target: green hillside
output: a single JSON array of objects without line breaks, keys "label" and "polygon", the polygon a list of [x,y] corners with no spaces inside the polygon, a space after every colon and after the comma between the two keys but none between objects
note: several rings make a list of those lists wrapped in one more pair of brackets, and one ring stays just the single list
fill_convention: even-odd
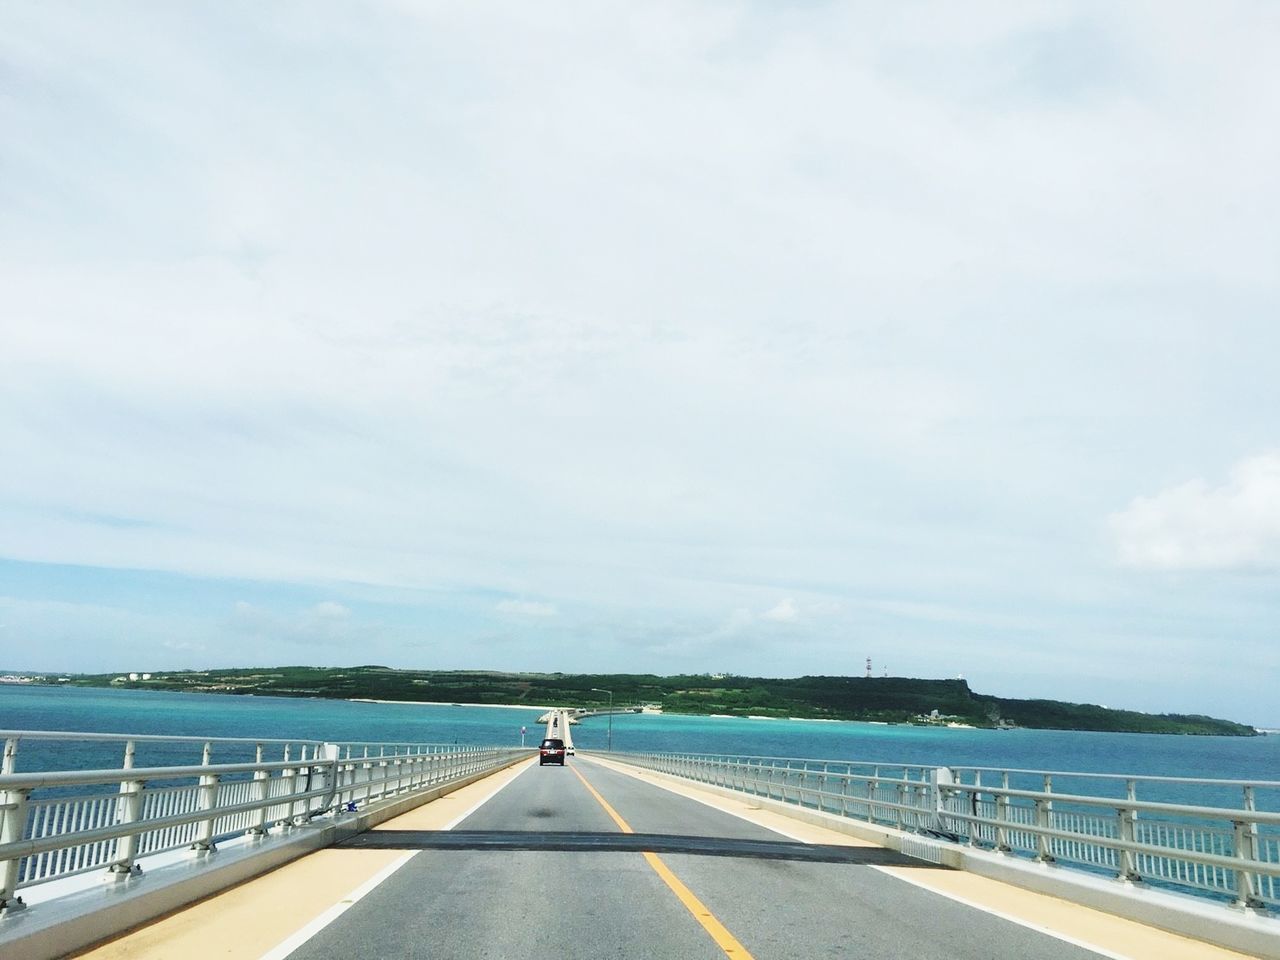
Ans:
[{"label": "green hillside", "polygon": [[958,723],[984,727],[1007,726],[1050,729],[1251,736],[1258,732],[1246,725],[1204,716],[1173,714],[1156,715],[1060,701],[1008,699],[973,693],[966,681],[891,677],[810,676],[794,678],[759,678],[734,675],[568,674],[509,673],[479,670],[417,671],[367,665],[343,668],[296,666],[154,673],[150,675],[78,675],[65,682],[76,685],[266,695],[480,704],[527,704],[541,706],[604,706],[608,698],[592,688],[612,689],[616,707],[654,703],[667,712],[866,720],[899,723]]}]

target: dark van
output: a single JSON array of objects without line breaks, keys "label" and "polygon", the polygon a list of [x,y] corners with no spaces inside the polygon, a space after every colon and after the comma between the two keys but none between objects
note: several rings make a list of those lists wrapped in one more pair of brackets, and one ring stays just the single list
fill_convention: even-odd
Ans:
[{"label": "dark van", "polygon": [[566,753],[563,739],[548,738],[543,740],[539,749],[539,762],[541,766],[549,763],[557,763],[564,766]]}]

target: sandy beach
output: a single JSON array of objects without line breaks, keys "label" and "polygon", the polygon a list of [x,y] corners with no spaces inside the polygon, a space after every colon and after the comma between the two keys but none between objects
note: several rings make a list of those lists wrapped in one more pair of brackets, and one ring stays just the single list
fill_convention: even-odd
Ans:
[{"label": "sandy beach", "polygon": [[394,700],[365,698],[346,698],[348,702],[354,702],[399,705],[451,706],[458,707],[480,707],[498,709],[545,711],[556,708],[547,705],[525,704],[492,704],[427,701]]}]

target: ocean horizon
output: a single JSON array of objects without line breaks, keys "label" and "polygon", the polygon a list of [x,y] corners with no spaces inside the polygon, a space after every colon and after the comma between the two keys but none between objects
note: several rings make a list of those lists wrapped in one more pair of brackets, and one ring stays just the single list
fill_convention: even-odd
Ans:
[{"label": "ocean horizon", "polygon": [[[1238,737],[900,725],[855,721],[813,722],[807,719],[755,718],[682,714],[624,713],[612,717],[612,740],[614,752],[667,752],[782,757],[885,764],[977,767],[1269,782],[1280,770],[1280,736]],[[0,729],[255,739],[514,746],[542,735],[536,718],[549,707],[536,705],[458,705],[435,702],[381,701],[16,685],[0,685]],[[582,750],[606,750],[610,722],[606,716],[586,719],[572,728],[575,745]],[[33,740],[20,749],[20,769],[29,769],[38,751]]]}]

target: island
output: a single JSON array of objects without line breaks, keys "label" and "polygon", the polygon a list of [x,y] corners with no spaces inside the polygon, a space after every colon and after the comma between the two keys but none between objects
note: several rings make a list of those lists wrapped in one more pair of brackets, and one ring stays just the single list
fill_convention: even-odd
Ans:
[{"label": "island", "polygon": [[416,670],[366,665],[349,667],[283,666],[279,667],[88,674],[24,675],[28,682],[81,686],[279,696],[490,705],[528,705],[538,707],[604,707],[609,699],[599,690],[612,690],[614,707],[687,714],[842,720],[1011,729],[1020,728],[1205,735],[1252,736],[1260,734],[1253,726],[1201,715],[1145,713],[1096,705],[1040,699],[1010,699],[973,692],[964,679],[931,679],[896,677],[806,676],[791,678],[769,678],[722,674],[688,675],[525,673],[478,670]]}]

